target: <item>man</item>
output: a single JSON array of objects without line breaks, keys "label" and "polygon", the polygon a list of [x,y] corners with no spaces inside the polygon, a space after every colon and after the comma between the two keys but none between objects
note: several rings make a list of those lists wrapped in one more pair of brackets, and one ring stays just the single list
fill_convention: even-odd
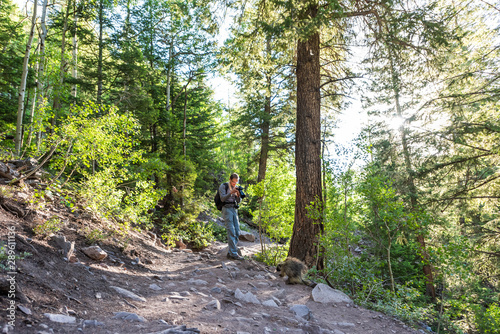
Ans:
[{"label": "man", "polygon": [[226,228],[228,240],[228,251],[227,258],[235,260],[243,260],[245,259],[238,254],[237,242],[238,243],[240,233],[238,215],[238,204],[241,200],[240,193],[236,186],[239,180],[239,176],[234,172],[230,177],[229,183],[224,183],[220,185],[219,192],[221,200],[224,204],[222,208],[222,216],[224,220]]}]

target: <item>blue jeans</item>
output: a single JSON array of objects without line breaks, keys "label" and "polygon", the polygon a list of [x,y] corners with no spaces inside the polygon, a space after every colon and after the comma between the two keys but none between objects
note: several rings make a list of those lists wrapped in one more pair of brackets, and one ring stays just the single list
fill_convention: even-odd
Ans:
[{"label": "blue jeans", "polygon": [[240,233],[238,215],[238,211],[233,207],[225,207],[225,205],[222,209],[222,216],[224,220],[226,228],[228,240],[228,255],[230,256],[237,257],[238,255],[237,243],[238,243]]}]

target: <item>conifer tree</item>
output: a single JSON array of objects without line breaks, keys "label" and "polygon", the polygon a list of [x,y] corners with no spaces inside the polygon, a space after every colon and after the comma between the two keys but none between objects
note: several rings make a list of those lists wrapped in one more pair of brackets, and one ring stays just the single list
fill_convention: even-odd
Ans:
[{"label": "conifer tree", "polygon": [[239,88],[239,93],[243,102],[241,106],[232,108],[231,127],[235,136],[249,147],[256,147],[256,157],[251,160],[258,161],[257,183],[265,179],[268,156],[272,151],[285,150],[293,143],[293,116],[295,108],[294,104],[293,49],[289,47],[289,39],[281,27],[280,11],[274,11],[270,3],[257,1],[253,4],[248,4],[236,19],[231,38],[227,40],[221,56],[224,68],[236,74],[236,83]]},{"label": "conifer tree", "polygon": [[0,90],[2,93],[0,95],[0,132],[4,133],[8,126],[6,125],[15,123],[16,116],[16,112],[18,108],[18,90],[22,74],[22,68],[24,53],[26,46],[24,38],[24,21],[20,19],[16,20],[19,16],[15,5],[9,0],[0,2]]}]

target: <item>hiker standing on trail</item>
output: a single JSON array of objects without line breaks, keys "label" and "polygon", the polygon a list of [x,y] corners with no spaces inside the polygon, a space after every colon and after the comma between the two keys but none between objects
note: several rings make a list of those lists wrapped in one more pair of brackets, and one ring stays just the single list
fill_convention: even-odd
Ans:
[{"label": "hiker standing on trail", "polygon": [[222,216],[224,220],[226,228],[228,240],[228,252],[227,257],[230,259],[239,260],[243,260],[245,259],[238,254],[237,242],[238,243],[240,233],[238,215],[238,209],[241,198],[239,190],[236,186],[239,180],[238,174],[235,173],[231,174],[229,182],[221,184],[219,188],[220,199],[224,204],[222,208]]}]

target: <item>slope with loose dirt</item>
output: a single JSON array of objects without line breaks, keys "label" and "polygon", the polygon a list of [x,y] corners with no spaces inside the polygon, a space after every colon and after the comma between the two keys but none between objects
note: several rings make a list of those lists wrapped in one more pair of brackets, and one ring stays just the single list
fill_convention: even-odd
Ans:
[{"label": "slope with loose dirt", "polygon": [[[15,190],[12,198],[2,200],[9,204],[0,206],[0,231],[5,249],[15,243],[15,255],[28,252],[33,255],[17,262],[17,267],[8,274],[3,270],[2,280],[9,283],[0,296],[1,311],[0,328],[5,333],[333,333],[356,333],[404,334],[417,332],[399,321],[373,311],[367,310],[347,302],[323,304],[313,301],[310,287],[285,284],[274,269],[250,259],[259,243],[241,242],[240,246],[247,261],[231,261],[226,258],[227,249],[224,244],[216,243],[198,253],[190,250],[167,249],[151,234],[130,231],[126,244],[116,236],[99,241],[99,245],[108,255],[103,261],[93,260],[81,251],[88,246],[84,235],[103,224],[84,212],[71,213],[55,199],[43,210],[30,210],[25,201],[32,195],[27,191]],[[66,259],[54,238],[42,239],[33,236],[33,226],[56,216],[64,225],[58,234],[63,235],[68,242],[74,242],[74,256]],[[9,294],[12,287],[8,278],[14,276],[16,297]],[[7,237],[13,230],[16,235],[15,242]],[[8,206],[18,207],[17,213]]]}]

